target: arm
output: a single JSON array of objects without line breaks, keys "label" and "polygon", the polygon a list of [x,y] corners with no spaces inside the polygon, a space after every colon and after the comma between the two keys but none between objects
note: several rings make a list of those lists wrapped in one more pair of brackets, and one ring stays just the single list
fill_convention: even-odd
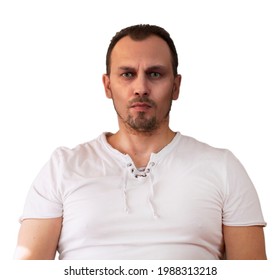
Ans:
[{"label": "arm", "polygon": [[62,218],[53,218],[49,219],[27,219],[22,222],[18,237],[18,241],[14,257],[15,259],[34,260],[41,260],[54,259],[55,257],[57,247],[62,225]]},{"label": "arm", "polygon": [[265,243],[264,236],[263,227],[259,226],[223,226],[223,230],[225,245],[226,259],[231,260],[266,260]]}]

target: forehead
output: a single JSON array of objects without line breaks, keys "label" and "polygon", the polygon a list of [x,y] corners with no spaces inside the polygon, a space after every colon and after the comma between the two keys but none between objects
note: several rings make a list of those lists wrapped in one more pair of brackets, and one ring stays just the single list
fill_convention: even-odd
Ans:
[{"label": "forehead", "polygon": [[132,66],[136,64],[142,63],[151,65],[156,64],[161,64],[172,67],[171,56],[171,52],[167,43],[161,38],[154,35],[152,35],[140,41],[133,40],[128,35],[119,40],[113,49],[111,55],[111,68],[118,67],[120,64]]}]

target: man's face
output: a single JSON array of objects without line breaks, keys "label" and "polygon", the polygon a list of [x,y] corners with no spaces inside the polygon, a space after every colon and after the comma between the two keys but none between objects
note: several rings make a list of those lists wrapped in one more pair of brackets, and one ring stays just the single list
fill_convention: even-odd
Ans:
[{"label": "man's face", "polygon": [[172,66],[171,54],[167,43],[159,37],[155,36],[151,36],[141,41],[133,41],[130,37],[126,36],[119,41],[115,46],[111,54],[111,62],[110,75],[104,75],[103,80],[107,97],[113,99],[114,106],[119,118],[119,124],[138,132],[152,132],[164,125],[168,126],[169,114],[171,108],[172,100],[178,99],[181,76],[174,77]]}]

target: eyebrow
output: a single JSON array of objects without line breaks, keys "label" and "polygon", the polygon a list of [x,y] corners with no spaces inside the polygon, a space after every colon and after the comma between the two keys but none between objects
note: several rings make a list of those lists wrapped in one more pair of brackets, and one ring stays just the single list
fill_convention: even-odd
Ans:
[{"label": "eyebrow", "polygon": [[[144,71],[148,72],[155,71],[162,71],[166,70],[166,66],[162,65],[154,65],[149,67]],[[117,68],[119,69],[117,70],[124,71],[135,71],[135,68],[130,66],[121,66]]]},{"label": "eyebrow", "polygon": [[134,68],[133,67],[125,66],[122,66],[118,67],[118,70],[125,71],[134,71]]}]

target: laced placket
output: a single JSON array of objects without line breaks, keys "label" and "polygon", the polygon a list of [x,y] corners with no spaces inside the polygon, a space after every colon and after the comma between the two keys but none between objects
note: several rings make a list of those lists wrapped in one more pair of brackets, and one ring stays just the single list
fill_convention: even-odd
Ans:
[{"label": "laced placket", "polygon": [[154,192],[155,194],[154,185],[154,179],[151,170],[155,165],[155,162],[151,161],[148,165],[143,171],[139,171],[131,162],[127,163],[127,168],[130,170],[127,173],[127,169],[124,169],[124,182],[122,190],[123,194],[124,202],[124,209],[126,213],[130,213],[130,207],[129,209],[127,190],[128,174],[130,173],[137,179],[141,177],[144,178],[144,177],[148,177],[150,188],[150,193],[148,196],[148,202],[152,211],[153,217],[155,218],[159,218],[159,216],[156,210],[156,208],[154,204]]}]

